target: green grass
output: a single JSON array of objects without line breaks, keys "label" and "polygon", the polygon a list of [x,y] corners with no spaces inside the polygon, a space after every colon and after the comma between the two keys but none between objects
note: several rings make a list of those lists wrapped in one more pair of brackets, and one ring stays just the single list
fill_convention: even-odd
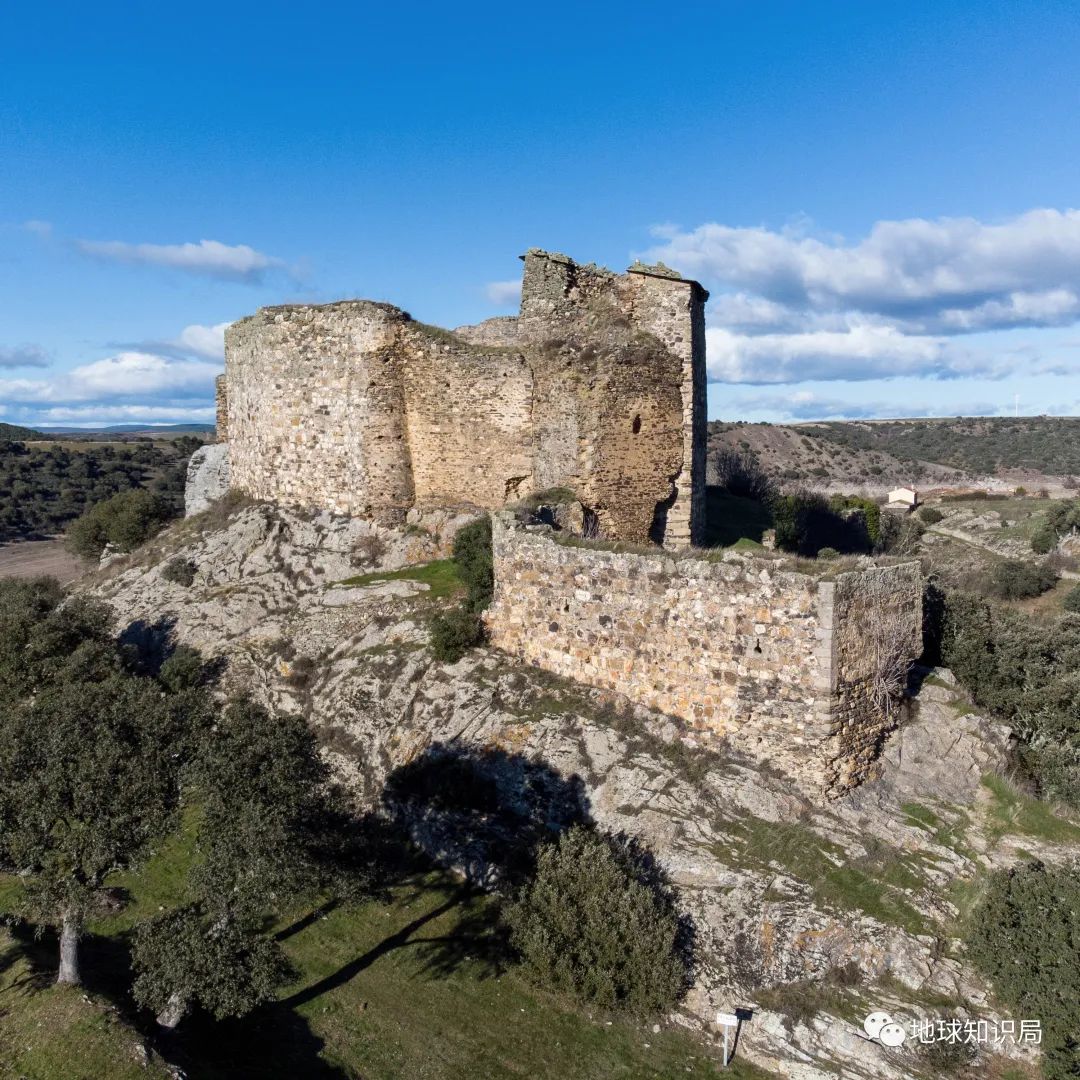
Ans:
[{"label": "green grass", "polygon": [[[738,851],[735,859],[744,865],[761,867],[777,864],[793,877],[810,885],[819,903],[846,911],[860,911],[885,923],[898,926],[914,934],[934,933],[934,928],[907,898],[906,893],[924,888],[927,883],[917,869],[917,860],[896,850],[872,851],[863,859],[848,861],[841,846],[824,839],[807,826],[748,817],[722,824],[728,836],[736,840]],[[730,862],[731,854],[720,850],[718,856]]]},{"label": "green grass", "polygon": [[[601,1014],[532,986],[503,958],[493,926],[493,900],[464,890],[449,874],[417,871],[390,889],[386,897],[350,907],[302,907],[275,927],[297,974],[275,1002],[242,1020],[216,1022],[198,1014],[185,1019],[166,1056],[199,1080],[244,1080],[309,1077],[325,1080],[397,1080],[415,1077],[444,1080],[589,1077],[598,1080],[674,1080],[688,1076],[760,1080],[770,1075],[739,1061],[723,1073],[713,1052],[677,1026],[652,1033],[652,1023]],[[127,948],[132,925],[183,898],[184,867],[192,858],[193,821],[165,846],[138,873],[119,876],[113,883],[130,895],[125,909],[91,920],[83,947],[83,969],[90,992],[53,987],[56,944],[52,933],[37,941],[28,927],[0,942],[0,1065],[0,1074],[44,1080],[156,1079],[163,1075],[155,1062],[144,1071],[133,1056],[139,1029],[154,1031],[149,1016],[134,1013],[128,998]],[[0,897],[13,898],[8,879],[0,879]]]},{"label": "green grass", "polygon": [[901,805],[907,823],[923,829],[932,834],[937,843],[948,848],[969,859],[976,860],[975,854],[966,842],[966,831],[970,825],[970,820],[966,813],[954,808],[955,820],[946,821],[930,808],[915,802],[908,802]]},{"label": "green grass", "polygon": [[1005,778],[995,774],[987,774],[982,779],[983,786],[990,791],[993,797],[988,810],[988,824],[992,837],[997,838],[1009,834],[1018,834],[1031,836],[1053,843],[1080,843],[1080,826],[1056,814],[1050,804],[1027,795],[1019,790]]},{"label": "green grass", "polygon": [[38,1080],[165,1080],[170,1075],[160,1060],[150,1060],[144,1068],[136,1058],[136,1047],[142,1040],[104,1000],[87,997],[80,988],[53,986],[51,973],[43,973],[35,961],[35,943],[21,941],[7,931],[0,931],[0,1076]]},{"label": "green grass", "polygon": [[338,586],[353,587],[362,587],[388,581],[403,580],[415,581],[427,585],[429,590],[424,594],[430,599],[439,599],[449,597],[459,592],[462,588],[456,565],[451,559],[444,559],[396,570],[357,575],[336,583]]}]

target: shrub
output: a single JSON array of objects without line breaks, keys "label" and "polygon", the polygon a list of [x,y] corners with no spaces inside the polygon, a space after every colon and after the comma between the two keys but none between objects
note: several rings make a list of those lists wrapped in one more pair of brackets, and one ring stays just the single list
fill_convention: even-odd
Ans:
[{"label": "shrub", "polygon": [[830,501],[830,508],[835,511],[852,510],[860,510],[870,544],[876,547],[881,543],[881,507],[871,499],[858,496],[837,496],[832,497]]},{"label": "shrub", "polygon": [[1065,596],[1062,601],[1062,606],[1066,611],[1080,613],[1080,584],[1072,588]]},{"label": "shrub", "polygon": [[479,644],[485,639],[485,629],[479,614],[491,603],[494,586],[491,519],[487,515],[461,528],[454,537],[453,558],[459,576],[466,589],[466,597],[459,607],[434,617],[429,625],[431,649],[436,660],[453,663],[460,659],[467,649]]},{"label": "shrub", "polygon": [[156,535],[176,514],[173,504],[165,497],[142,490],[134,489],[119,493],[93,506],[70,526],[67,533],[67,542],[73,552],[87,558],[99,558],[106,545],[111,544],[121,551],[129,552]]},{"label": "shrub", "polygon": [[938,509],[931,506],[923,506],[918,511],[919,518],[927,525],[932,525],[938,523],[943,520],[944,514]]},{"label": "shrub", "polygon": [[161,576],[167,581],[187,587],[192,586],[197,570],[197,566],[192,560],[177,556],[168,561],[161,570]]},{"label": "shrub", "polygon": [[856,519],[847,519],[820,493],[804,491],[781,496],[773,500],[772,507],[777,547],[782,550],[811,557],[824,546],[833,547],[845,553],[868,550],[869,544],[866,522],[861,515]]},{"label": "shrub", "polygon": [[941,616],[941,661],[952,670],[979,706],[988,708],[1005,719],[1028,746],[1024,759],[1033,772],[1041,794],[1080,806],[1080,707],[1080,621],[1071,615],[1055,620],[1037,620],[1019,611],[998,608],[985,599],[960,593],[947,594]]},{"label": "shrub", "polygon": [[467,592],[466,605],[473,612],[483,611],[492,600],[494,586],[491,519],[486,515],[459,529],[454,538],[453,549],[453,559]]},{"label": "shrub", "polygon": [[830,559],[838,557],[840,553],[835,548],[826,546],[820,549],[817,553],[817,557],[820,559]]},{"label": "shrub", "polygon": [[463,604],[433,618],[429,626],[431,650],[436,660],[453,663],[459,660],[469,648],[481,643],[484,638],[484,628],[480,615]]},{"label": "shrub", "polygon": [[581,826],[571,829],[539,851],[535,876],[506,907],[503,916],[510,933],[510,940],[530,975],[547,988],[569,993],[592,1005],[644,1014],[669,1010],[688,988],[690,964],[689,927],[676,912],[671,891],[640,850],[609,836]]},{"label": "shrub", "polygon": [[1077,925],[1080,908],[1080,869],[1076,864],[1051,868],[1038,862],[992,875],[985,897],[972,916],[967,948],[972,962],[989,978],[997,995],[1016,1016],[1040,1019],[1043,1036],[1043,1076],[1048,1080],[1062,1080],[1080,1075],[1080,938]]},{"label": "shrub", "polygon": [[376,566],[387,553],[387,545],[384,539],[375,533],[360,536],[356,541],[350,554],[350,564],[356,567]]},{"label": "shrub", "polygon": [[1026,599],[1038,596],[1052,588],[1058,580],[1058,573],[1044,564],[1034,563],[1023,560],[1007,560],[994,567],[989,584],[991,594],[1001,599]]},{"label": "shrub", "polygon": [[1055,549],[1058,541],[1058,537],[1055,531],[1049,525],[1044,525],[1037,530],[1032,536],[1031,541],[1031,547],[1032,551],[1038,554],[1047,554]]},{"label": "shrub", "polygon": [[911,555],[917,550],[924,528],[923,524],[913,516],[887,512],[882,517],[878,542],[875,546],[876,551],[898,555]]},{"label": "shrub", "polygon": [[765,471],[756,455],[751,451],[741,452],[731,447],[721,446],[713,454],[713,465],[716,477],[716,485],[730,494],[753,499],[760,502],[768,502],[773,498],[775,491],[773,483]]}]

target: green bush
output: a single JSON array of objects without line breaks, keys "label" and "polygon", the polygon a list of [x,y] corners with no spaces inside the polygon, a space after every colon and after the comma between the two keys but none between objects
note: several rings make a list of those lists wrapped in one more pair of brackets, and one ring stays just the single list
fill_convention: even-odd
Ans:
[{"label": "green bush", "polygon": [[713,454],[712,461],[717,487],[731,495],[749,498],[762,503],[768,503],[775,495],[775,486],[762,465],[756,453],[744,442],[744,452],[722,444]]},{"label": "green bush", "polygon": [[506,907],[503,915],[513,945],[530,975],[542,985],[604,1008],[625,1010],[641,1015],[667,1011],[680,999],[689,982],[689,930],[675,910],[671,891],[639,851],[616,839],[584,827],[574,827],[539,851],[535,876]]},{"label": "green bush", "polygon": [[1057,573],[1053,568],[1041,563],[1035,563],[1023,560],[1007,560],[994,567],[989,583],[990,593],[1000,599],[1012,600],[1033,598],[1047,591],[1055,585],[1059,578]]},{"label": "green bush", "polygon": [[1031,547],[1032,551],[1038,554],[1047,554],[1056,548],[1058,540],[1056,532],[1048,525],[1044,525],[1037,530],[1033,535],[1031,539]]},{"label": "green bush", "polygon": [[466,596],[459,607],[434,617],[429,625],[431,649],[436,660],[453,663],[460,659],[467,649],[479,644],[484,640],[485,632],[480,614],[491,602],[494,586],[491,519],[487,515],[461,528],[454,537],[453,558],[459,576],[466,589]]},{"label": "green bush", "polygon": [[817,553],[817,557],[820,559],[831,559],[839,556],[839,552],[835,548],[826,546],[820,549]]},{"label": "green bush", "polygon": [[459,529],[455,536],[453,546],[453,560],[457,567],[459,576],[466,588],[466,606],[473,612],[483,611],[492,599],[494,585],[492,543],[492,529],[490,517],[486,515]]},{"label": "green bush", "polygon": [[192,586],[197,570],[196,564],[191,560],[178,556],[169,560],[161,570],[161,576],[167,581],[187,587]]},{"label": "green bush", "polygon": [[479,614],[471,610],[465,604],[433,617],[429,627],[431,650],[436,660],[453,663],[459,660],[469,648],[481,643],[484,638],[484,627]]},{"label": "green bush", "polygon": [[980,706],[993,711],[1009,723],[1028,748],[1024,756],[1044,797],[1058,798],[1080,807],[1080,620],[1071,615],[1054,620],[1037,620],[1019,611],[1000,608],[984,598],[961,593],[946,594],[941,619],[940,656]]},{"label": "green bush", "polygon": [[96,504],[70,525],[67,534],[68,545],[73,552],[87,558],[98,558],[108,543],[121,551],[129,552],[156,535],[177,513],[172,502],[163,496],[137,489],[119,493]]},{"label": "green bush", "polygon": [[1065,610],[1071,612],[1080,613],[1080,584],[1072,588],[1065,596],[1062,601],[1062,605]]},{"label": "green bush", "polygon": [[944,514],[938,509],[931,506],[923,506],[918,511],[919,518],[927,525],[932,525],[938,523],[943,520]]},{"label": "green bush", "polygon": [[1076,865],[1053,867],[1035,863],[992,875],[985,897],[972,916],[967,943],[968,956],[992,983],[995,992],[1015,1016],[1040,1020],[1043,1037],[1043,1076],[1048,1080],[1064,1080],[1080,1075],[1080,868]]},{"label": "green bush", "polygon": [[771,508],[774,519],[776,546],[781,550],[811,557],[823,547],[832,547],[844,553],[865,552],[871,545],[868,535],[868,527],[864,514],[852,519],[839,513],[844,501],[831,502],[818,492],[800,491],[774,498]]}]

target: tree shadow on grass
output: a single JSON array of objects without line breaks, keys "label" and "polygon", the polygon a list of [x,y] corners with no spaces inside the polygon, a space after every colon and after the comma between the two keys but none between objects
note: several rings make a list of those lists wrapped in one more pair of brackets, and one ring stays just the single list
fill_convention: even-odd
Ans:
[{"label": "tree shadow on grass", "polygon": [[[131,995],[130,933],[106,936],[87,931],[80,942],[80,962],[84,992],[112,1003],[119,1017],[168,1063],[181,1069],[188,1080],[294,1080],[301,1077],[317,1080],[350,1080],[350,1074],[320,1059],[323,1042],[287,1002],[273,1002],[240,1019],[217,1021],[199,1010],[186,1017],[176,1032],[169,1033],[158,1027],[151,1012],[138,1007]],[[55,984],[58,959],[58,940],[54,929],[18,920],[8,926],[12,943],[0,953],[0,975],[25,959],[30,972],[0,990],[0,1009],[8,992],[44,992]]]}]

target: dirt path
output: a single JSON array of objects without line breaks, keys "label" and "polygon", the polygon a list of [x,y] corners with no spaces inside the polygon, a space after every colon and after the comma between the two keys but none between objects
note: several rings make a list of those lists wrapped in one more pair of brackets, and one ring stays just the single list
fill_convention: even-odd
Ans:
[{"label": "dirt path", "polygon": [[83,574],[88,568],[80,559],[66,551],[61,540],[24,541],[0,545],[0,577],[31,577],[45,575],[56,576],[61,582],[66,583]]}]

